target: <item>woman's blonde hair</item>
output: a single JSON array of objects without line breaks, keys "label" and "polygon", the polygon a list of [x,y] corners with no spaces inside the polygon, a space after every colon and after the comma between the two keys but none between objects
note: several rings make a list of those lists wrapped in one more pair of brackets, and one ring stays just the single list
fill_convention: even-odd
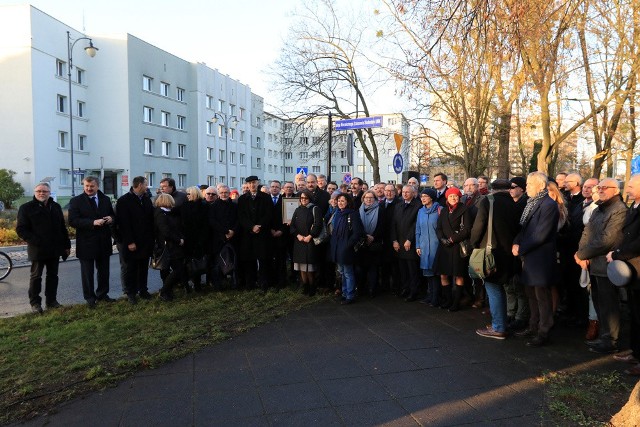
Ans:
[{"label": "woman's blonde hair", "polygon": [[173,197],[170,194],[162,193],[156,198],[155,205],[157,207],[172,208],[175,206],[175,202]]},{"label": "woman's blonde hair", "polygon": [[557,184],[550,180],[547,184],[548,193],[551,198],[558,204],[558,206],[560,217],[559,223],[563,225],[566,221],[568,216],[568,210],[566,206],[564,197],[560,191]]},{"label": "woman's blonde hair", "polygon": [[195,195],[195,199],[191,200],[192,201],[202,200],[202,194],[200,190],[197,186],[191,186],[193,187],[188,187],[186,190],[187,195],[194,197]]}]

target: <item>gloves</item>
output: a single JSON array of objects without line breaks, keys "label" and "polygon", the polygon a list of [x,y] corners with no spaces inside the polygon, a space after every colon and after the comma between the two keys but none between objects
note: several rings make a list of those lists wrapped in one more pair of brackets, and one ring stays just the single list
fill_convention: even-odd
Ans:
[{"label": "gloves", "polygon": [[447,247],[452,246],[453,243],[448,239],[444,238],[441,238],[440,241],[441,244]]}]

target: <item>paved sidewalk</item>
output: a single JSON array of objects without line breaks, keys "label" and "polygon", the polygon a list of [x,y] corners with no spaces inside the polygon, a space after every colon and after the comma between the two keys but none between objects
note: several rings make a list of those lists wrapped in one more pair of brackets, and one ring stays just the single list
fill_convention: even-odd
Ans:
[{"label": "paved sidewalk", "polygon": [[587,351],[581,340],[582,330],[557,328],[552,335],[552,346],[536,349],[527,348],[522,340],[512,339],[501,341],[478,337],[474,331],[488,321],[488,317],[473,309],[452,313],[415,303],[409,304],[390,295],[346,306],[326,301],[157,369],[142,372],[114,387],[69,402],[25,424],[29,426],[228,426],[385,425],[404,426],[427,425],[541,426],[540,408],[543,403],[543,387],[537,379],[545,370],[574,369],[619,369],[608,357],[599,357]]}]

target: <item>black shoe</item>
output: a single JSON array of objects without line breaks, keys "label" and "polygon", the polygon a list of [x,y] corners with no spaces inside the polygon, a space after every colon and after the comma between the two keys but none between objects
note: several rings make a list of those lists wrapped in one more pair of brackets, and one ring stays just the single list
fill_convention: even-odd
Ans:
[{"label": "black shoe", "polygon": [[151,294],[147,291],[141,291],[139,294],[140,298],[146,300],[150,300],[152,298]]},{"label": "black shoe", "polygon": [[527,328],[520,331],[515,332],[512,334],[516,337],[521,338],[531,338],[537,335],[537,332],[528,328]]},{"label": "black shoe", "polygon": [[548,342],[548,338],[538,335],[537,336],[530,340],[526,342],[526,346],[535,348],[545,346]]},{"label": "black shoe", "polygon": [[619,351],[617,347],[611,344],[607,344],[601,343],[600,344],[592,346],[590,346],[589,351],[600,354],[609,354],[616,353]]},{"label": "black shoe", "polygon": [[95,300],[88,300],[87,303],[88,308],[91,309],[95,309],[97,304]]},{"label": "black shoe", "polygon": [[588,340],[584,341],[585,344],[590,347],[594,347],[603,345],[603,343],[601,339],[597,338],[593,340]]},{"label": "black shoe", "polygon": [[31,309],[33,313],[42,314],[43,312],[43,310],[41,304],[31,304]]},{"label": "black shoe", "polygon": [[98,301],[103,302],[111,303],[116,302],[116,299],[114,299],[110,297],[107,295],[105,295],[105,296],[98,299]]},{"label": "black shoe", "polygon": [[53,301],[46,303],[47,310],[48,309],[54,309],[61,308],[62,306],[57,300],[53,300]]},{"label": "black shoe", "polygon": [[131,294],[126,298],[128,298],[128,302],[132,305],[136,305],[138,302],[138,300],[135,294]]}]

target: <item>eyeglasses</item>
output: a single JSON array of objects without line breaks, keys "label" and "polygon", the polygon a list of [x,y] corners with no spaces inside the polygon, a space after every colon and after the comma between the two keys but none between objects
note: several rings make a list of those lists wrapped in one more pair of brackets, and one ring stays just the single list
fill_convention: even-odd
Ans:
[{"label": "eyeglasses", "polygon": [[309,198],[307,197],[300,197],[300,200],[309,200]]},{"label": "eyeglasses", "polygon": [[208,196],[215,196],[218,194],[214,193],[204,193]]},{"label": "eyeglasses", "polygon": [[34,192],[39,193],[48,193],[51,191],[45,190],[37,190]]},{"label": "eyeglasses", "polygon": [[615,189],[619,187],[613,186],[596,186],[595,188],[599,191],[603,191],[607,189]]}]

